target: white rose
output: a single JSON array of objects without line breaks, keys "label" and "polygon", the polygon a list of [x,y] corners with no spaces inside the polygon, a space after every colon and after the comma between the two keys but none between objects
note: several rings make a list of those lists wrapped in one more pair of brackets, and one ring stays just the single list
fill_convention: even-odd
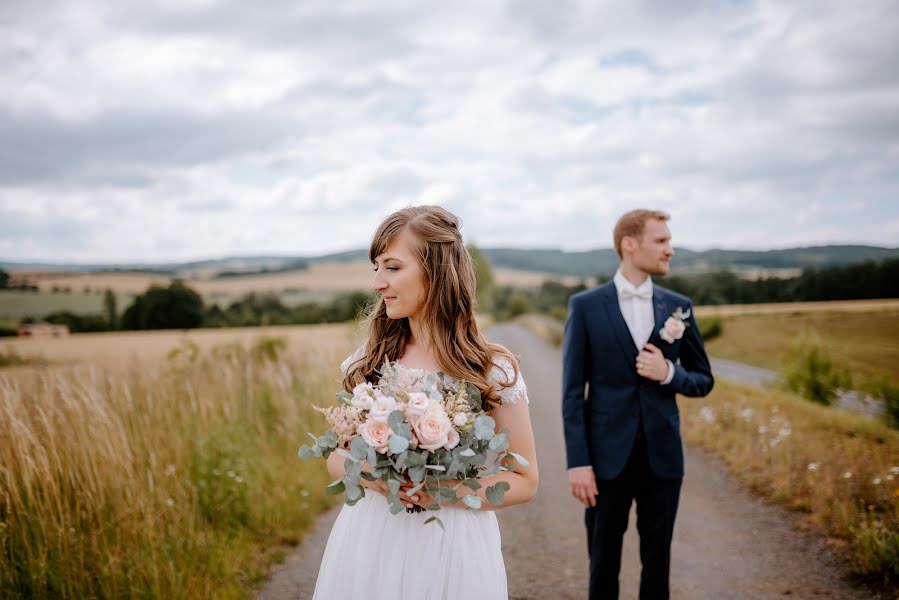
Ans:
[{"label": "white rose", "polygon": [[662,339],[668,343],[672,343],[682,337],[687,326],[680,320],[670,316],[665,322],[663,329],[659,332]]},{"label": "white rose", "polygon": [[452,424],[444,410],[439,410],[429,409],[426,413],[419,418],[414,420],[412,425],[418,439],[419,447],[429,450],[435,450],[446,445],[448,441],[449,432],[453,430]]},{"label": "white rose", "polygon": [[412,392],[408,394],[409,398],[406,409],[406,413],[408,417],[420,417],[426,413],[430,405],[430,404],[427,394],[420,392]]},{"label": "white rose", "polygon": [[386,423],[391,412],[400,408],[395,398],[387,396],[376,390],[374,399],[368,415],[369,420],[381,421]]},{"label": "white rose", "polygon": [[468,418],[466,414],[462,413],[457,413],[453,419],[453,424],[458,427],[462,427],[468,422]]},{"label": "white rose", "polygon": [[448,450],[455,448],[460,442],[460,435],[455,429],[451,428],[450,429],[447,436],[447,442],[444,447]]},{"label": "white rose", "polygon": [[351,405],[360,410],[367,410],[371,409],[373,402],[374,389],[371,383],[363,383],[356,386],[353,390],[353,397],[351,401]]}]

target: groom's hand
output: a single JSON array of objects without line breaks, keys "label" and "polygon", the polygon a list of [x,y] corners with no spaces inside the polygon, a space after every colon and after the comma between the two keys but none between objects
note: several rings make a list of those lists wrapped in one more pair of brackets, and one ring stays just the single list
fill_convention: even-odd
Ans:
[{"label": "groom's hand", "polygon": [[598,493],[594,473],[592,468],[576,468],[568,471],[569,476],[570,488],[572,495],[587,507],[594,507],[596,503],[596,497]]},{"label": "groom's hand", "polygon": [[637,357],[636,362],[637,371],[639,375],[650,380],[662,382],[668,377],[668,364],[661,350],[652,344],[647,343]]}]

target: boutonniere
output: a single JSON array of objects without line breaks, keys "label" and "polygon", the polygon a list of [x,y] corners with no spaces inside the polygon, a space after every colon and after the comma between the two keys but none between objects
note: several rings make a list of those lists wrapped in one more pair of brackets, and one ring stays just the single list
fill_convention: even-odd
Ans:
[{"label": "boutonniere", "polygon": [[669,343],[673,343],[682,337],[686,328],[689,324],[687,321],[692,313],[688,308],[685,312],[681,307],[677,307],[672,316],[668,317],[659,333],[661,339]]}]

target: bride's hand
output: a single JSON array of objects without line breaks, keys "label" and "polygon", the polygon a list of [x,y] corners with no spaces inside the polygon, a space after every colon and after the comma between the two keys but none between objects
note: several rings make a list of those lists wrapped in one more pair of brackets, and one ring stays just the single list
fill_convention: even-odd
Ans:
[{"label": "bride's hand", "polygon": [[[386,482],[380,479],[374,481],[370,481],[363,479],[362,484],[363,486],[387,498],[389,491],[388,486]],[[404,484],[400,486],[399,497],[400,500],[406,508],[411,508],[418,499],[419,495],[408,496],[406,492],[412,487],[412,484]]]},{"label": "bride's hand", "polygon": [[[438,504],[436,498],[427,492],[424,487],[410,496],[406,495],[407,491],[417,485],[411,482],[406,482],[401,485],[400,493],[408,498],[412,502],[416,505],[424,507],[429,505]],[[447,480],[440,483],[443,486],[455,487],[459,484],[461,480]],[[448,502],[440,502],[439,504],[449,506],[453,506],[453,504]]]}]

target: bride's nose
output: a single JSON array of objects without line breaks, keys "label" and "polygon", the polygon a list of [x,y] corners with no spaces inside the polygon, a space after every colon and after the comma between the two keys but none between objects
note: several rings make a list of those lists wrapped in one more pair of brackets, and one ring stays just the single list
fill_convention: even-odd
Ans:
[{"label": "bride's nose", "polygon": [[381,273],[380,269],[376,271],[372,283],[372,289],[377,292],[382,292],[386,289],[387,285],[385,280]]}]

